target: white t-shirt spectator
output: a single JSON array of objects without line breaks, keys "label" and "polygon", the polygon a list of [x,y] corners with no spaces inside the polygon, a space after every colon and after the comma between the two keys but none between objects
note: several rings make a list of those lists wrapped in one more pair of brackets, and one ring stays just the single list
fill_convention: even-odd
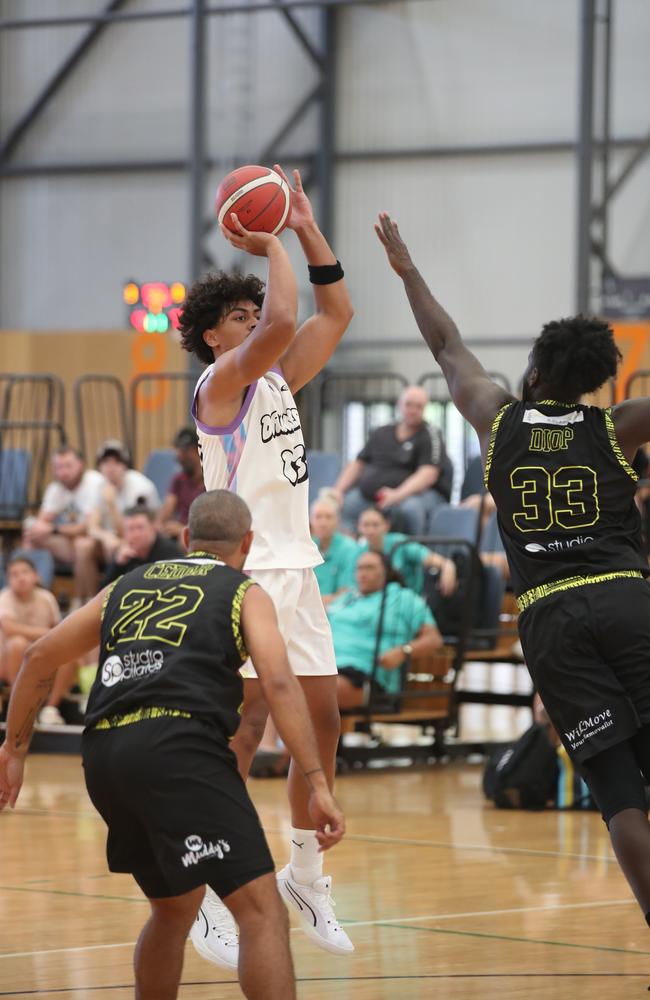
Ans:
[{"label": "white t-shirt spectator", "polygon": [[[122,515],[127,509],[137,506],[143,506],[152,511],[157,511],[160,506],[160,498],[155,484],[140,472],[133,469],[128,469],[125,474],[122,488],[115,495],[115,500],[118,512]],[[111,531],[111,520],[103,489],[100,501],[100,508],[103,528]],[[105,485],[106,481],[102,476],[102,480]]]},{"label": "white t-shirt spectator", "polygon": [[92,470],[86,470],[76,488],[72,490],[68,489],[56,481],[49,484],[45,491],[41,508],[42,514],[53,514],[56,520],[66,523],[74,523],[85,519],[92,509],[96,508],[100,504],[104,479],[99,472]]},{"label": "white t-shirt spectator", "polygon": [[126,471],[122,488],[117,494],[116,503],[121,514],[129,508],[138,505],[142,505],[153,511],[157,510],[160,505],[160,500],[156,486],[150,479],[140,472],[134,469],[130,469]]}]

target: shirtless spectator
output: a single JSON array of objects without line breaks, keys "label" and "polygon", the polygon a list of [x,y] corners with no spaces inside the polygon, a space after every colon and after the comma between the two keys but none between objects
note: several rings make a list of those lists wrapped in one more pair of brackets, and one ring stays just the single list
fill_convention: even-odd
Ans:
[{"label": "shirtless spectator", "polygon": [[[54,627],[60,621],[60,611],[53,594],[41,586],[36,568],[27,555],[20,553],[10,559],[7,570],[7,586],[0,590],[0,679],[12,686],[15,681],[27,647]],[[54,684],[47,703],[40,712],[39,722],[48,725],[59,725],[65,723],[58,706],[76,680],[77,664],[73,662],[62,667],[57,671]]]},{"label": "shirtless spectator", "polygon": [[159,516],[159,529],[162,535],[169,538],[179,538],[188,519],[189,508],[194,499],[205,490],[201,463],[198,447],[198,436],[194,427],[186,427],[179,431],[174,442],[176,458],[182,469],[173,478],[163,502]]},{"label": "shirtless spectator", "polygon": [[104,480],[100,503],[91,513],[88,520],[88,534],[100,544],[104,562],[110,563],[121,542],[123,534],[122,516],[126,510],[138,505],[144,506],[153,511],[158,509],[160,501],[155,484],[140,472],[130,467],[130,455],[124,444],[115,438],[105,442],[99,450],[96,459],[97,467]]},{"label": "shirtless spectator", "polygon": [[62,446],[52,456],[53,480],[46,489],[38,516],[25,522],[24,541],[27,547],[48,549],[58,565],[71,568],[74,576],[76,606],[83,604],[97,593],[99,581],[99,548],[97,542],[88,535],[88,516],[100,503],[103,480],[101,474],[95,470],[88,470],[80,453],[69,446]]}]

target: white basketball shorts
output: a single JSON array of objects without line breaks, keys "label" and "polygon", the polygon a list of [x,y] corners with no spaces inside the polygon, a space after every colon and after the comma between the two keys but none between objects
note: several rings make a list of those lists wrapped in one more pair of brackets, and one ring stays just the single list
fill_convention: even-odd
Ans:
[{"label": "white basketball shorts", "polygon": [[[261,585],[273,601],[278,618],[279,630],[286,644],[289,662],[295,676],[321,676],[337,674],[331,631],[314,572],[310,569],[262,569],[249,571],[251,578]],[[242,677],[253,678],[257,675],[249,659],[241,669]]]}]

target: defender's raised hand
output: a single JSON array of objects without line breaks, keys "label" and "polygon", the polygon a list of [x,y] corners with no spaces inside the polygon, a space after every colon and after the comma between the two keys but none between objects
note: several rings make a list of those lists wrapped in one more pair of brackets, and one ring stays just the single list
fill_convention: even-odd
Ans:
[{"label": "defender's raised hand", "polygon": [[381,212],[374,227],[378,237],[385,249],[389,263],[395,272],[401,277],[408,271],[414,268],[408,249],[401,236],[396,222],[391,219],[388,213]]},{"label": "defender's raised hand", "polygon": [[314,222],[313,210],[310,201],[303,188],[299,170],[292,170],[295,187],[291,185],[289,178],[279,164],[275,164],[273,168],[284,180],[288,185],[291,195],[291,205],[287,227],[294,230],[298,230]]}]

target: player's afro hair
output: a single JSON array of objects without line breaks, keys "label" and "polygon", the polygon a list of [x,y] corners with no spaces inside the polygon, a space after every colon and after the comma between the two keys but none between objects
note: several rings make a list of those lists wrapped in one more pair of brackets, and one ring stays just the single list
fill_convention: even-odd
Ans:
[{"label": "player's afro hair", "polygon": [[599,388],[607,379],[616,375],[617,368],[622,356],[616,345],[611,327],[599,317],[577,316],[550,322],[545,325],[533,348],[533,362],[538,371],[540,382],[551,389],[561,400],[574,400]]},{"label": "player's afro hair", "polygon": [[250,300],[261,309],[263,301],[265,286],[263,281],[251,274],[245,276],[220,272],[208,275],[193,285],[188,294],[179,317],[179,328],[181,335],[181,346],[189,352],[194,354],[205,364],[211,364],[214,359],[212,351],[203,339],[204,332],[216,325],[236,302]]}]

